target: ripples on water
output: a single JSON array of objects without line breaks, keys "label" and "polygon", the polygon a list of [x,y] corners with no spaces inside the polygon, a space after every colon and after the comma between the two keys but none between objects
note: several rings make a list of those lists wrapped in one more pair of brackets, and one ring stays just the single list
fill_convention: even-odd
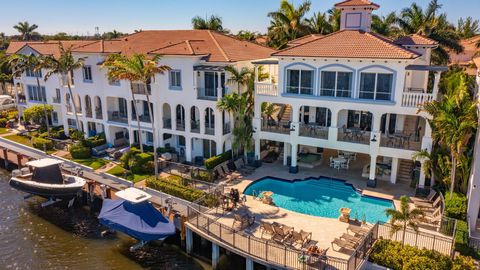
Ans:
[{"label": "ripples on water", "polygon": [[203,269],[200,265],[180,252],[176,247],[169,245],[160,246],[150,245],[132,253],[127,250],[135,241],[121,234],[107,238],[103,238],[99,235],[103,229],[94,214],[89,211],[87,207],[69,210],[61,206],[54,205],[44,208],[39,207],[42,199],[38,198],[23,199],[24,194],[13,189],[8,185],[9,173],[0,169],[0,269],[153,269]]}]

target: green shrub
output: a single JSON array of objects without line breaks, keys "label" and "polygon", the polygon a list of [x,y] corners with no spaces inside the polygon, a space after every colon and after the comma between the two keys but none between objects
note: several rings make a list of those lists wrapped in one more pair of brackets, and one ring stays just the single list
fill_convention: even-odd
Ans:
[{"label": "green shrub", "polygon": [[475,266],[475,262],[472,257],[468,257],[460,255],[457,255],[453,263],[453,266],[452,270],[474,270],[478,268]]},{"label": "green shrub", "polygon": [[[139,153],[134,156],[133,160],[130,161],[130,168],[133,173],[138,174],[148,173],[151,166],[154,166],[153,161],[153,155],[152,155],[148,153]],[[151,161],[152,161],[152,165],[146,165]]]},{"label": "green shrub", "polygon": [[73,159],[86,159],[91,157],[91,149],[80,144],[76,144],[78,145],[72,145],[74,146],[70,147],[69,151]]},{"label": "green shrub", "polygon": [[212,182],[214,179],[213,174],[208,171],[200,170],[197,172],[192,172],[192,178],[199,180],[200,180],[208,182]]},{"label": "green shrub", "polygon": [[157,153],[160,154],[166,153],[167,151],[168,150],[164,147],[158,147],[157,149]]},{"label": "green shrub", "polygon": [[2,128],[6,127],[8,120],[9,119],[4,118],[0,118],[0,127]]},{"label": "green shrub", "polygon": [[69,137],[74,140],[79,141],[85,140],[84,139],[84,133],[79,130],[74,129],[70,128],[69,131]]},{"label": "green shrub", "polygon": [[168,176],[159,178],[162,180],[167,182],[172,183],[179,185],[184,185],[183,182],[183,178],[180,176],[174,175],[170,175]]},{"label": "green shrub", "polygon": [[194,201],[205,195],[205,192],[170,182],[163,180],[157,180],[154,178],[148,178],[146,181],[148,187],[183,199],[190,201]]},{"label": "green shrub", "polygon": [[448,217],[457,219],[461,220],[465,220],[466,218],[467,204],[467,200],[466,196],[460,193],[458,193],[454,192],[452,197],[450,200],[450,194],[448,191],[445,195],[445,215]]},{"label": "green shrub", "polygon": [[98,137],[94,136],[95,137],[91,137],[84,140],[83,142],[85,146],[92,148],[102,145],[106,144],[106,139],[102,137]]},{"label": "green shrub", "polygon": [[53,142],[50,140],[42,138],[37,137],[33,137],[32,142],[33,147],[42,150],[49,150],[53,149]]},{"label": "green shrub", "polygon": [[221,154],[210,158],[206,160],[205,161],[205,167],[210,170],[211,169],[212,169],[219,164],[225,161],[227,161],[231,159],[232,157],[232,151],[230,150]]},{"label": "green shrub", "polygon": [[130,150],[125,153],[121,156],[120,160],[122,163],[122,167],[128,169],[129,169],[131,164],[133,161],[134,156],[140,153],[141,153],[140,150],[134,147],[131,147]]},{"label": "green shrub", "polygon": [[18,111],[14,110],[16,111],[9,111],[6,116],[7,119],[10,120],[17,120],[18,118]]}]

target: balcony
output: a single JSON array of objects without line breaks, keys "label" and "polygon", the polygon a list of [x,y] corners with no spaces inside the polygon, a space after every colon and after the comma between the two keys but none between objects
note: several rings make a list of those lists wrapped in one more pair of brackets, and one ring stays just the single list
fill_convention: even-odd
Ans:
[{"label": "balcony", "polygon": [[180,120],[181,119],[177,119],[176,122],[176,130],[181,131],[185,131],[185,122]]},{"label": "balcony", "polygon": [[101,108],[97,108],[95,111],[96,119],[103,119],[103,113]]},{"label": "balcony", "polygon": [[163,118],[163,128],[166,129],[170,129],[172,128],[171,119],[172,118]]},{"label": "balcony", "polygon": [[60,104],[61,102],[61,98],[59,97],[53,97],[52,100],[53,103]]},{"label": "balcony", "polygon": [[430,93],[424,93],[424,89],[414,88],[408,88],[403,92],[401,106],[404,107],[416,108],[421,107],[424,103],[433,101],[435,99],[434,94]]},{"label": "balcony", "polygon": [[205,129],[205,134],[210,135],[215,135],[215,128],[210,126],[207,126],[206,124]]},{"label": "balcony", "polygon": [[308,137],[320,139],[328,139],[328,127],[316,125],[314,124],[302,124],[304,123],[300,124],[300,128],[299,135],[304,137]]},{"label": "balcony", "polygon": [[200,133],[200,121],[196,120],[195,122],[195,120],[191,120],[191,132],[194,133]]},{"label": "balcony", "polygon": [[345,128],[343,129],[339,129],[338,132],[338,141],[350,142],[353,143],[364,144],[369,145],[370,143],[370,132],[368,131],[362,130],[358,128]]},{"label": "balcony", "polygon": [[255,85],[255,90],[257,95],[272,96],[277,96],[278,94],[278,84],[260,82],[256,82]]},{"label": "balcony", "polygon": [[382,134],[380,144],[381,147],[386,147],[391,148],[408,150],[417,151],[421,150],[421,143],[420,138],[417,138],[411,134],[407,134],[403,132],[397,132],[399,133],[387,134]]},{"label": "balcony", "polygon": [[286,122],[280,121],[278,122],[270,120],[271,121],[266,121],[262,120],[261,131],[276,133],[285,134],[290,134],[290,122]]},{"label": "balcony", "polygon": [[197,88],[197,98],[203,100],[207,100],[216,101],[217,99],[217,89],[213,88]]},{"label": "balcony", "polygon": [[108,121],[116,122],[121,123],[127,124],[128,122],[128,118],[126,113],[118,111],[108,111]]},{"label": "balcony", "polygon": [[86,117],[91,118],[93,117],[92,108],[86,108]]}]

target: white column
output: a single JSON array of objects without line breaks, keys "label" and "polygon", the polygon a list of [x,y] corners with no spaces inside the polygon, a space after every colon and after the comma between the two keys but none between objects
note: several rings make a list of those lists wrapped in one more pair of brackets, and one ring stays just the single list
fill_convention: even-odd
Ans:
[{"label": "white column", "polygon": [[189,137],[185,136],[185,157],[187,162],[191,162],[192,160],[192,139]]},{"label": "white column", "polygon": [[375,180],[376,176],[376,166],[377,156],[375,155],[371,155],[370,167],[369,176],[369,180]]},{"label": "white column", "polygon": [[199,121],[200,127],[200,134],[205,134],[205,108],[199,108],[199,113],[200,117]]},{"label": "white column", "polygon": [[284,144],[284,148],[283,163],[284,166],[287,166],[288,160],[289,150],[290,144],[285,142]]},{"label": "white column", "polygon": [[424,173],[424,161],[421,161],[420,173],[419,178],[418,187],[420,188],[424,188],[425,186],[426,175]]},{"label": "white column", "polygon": [[254,270],[254,264],[253,260],[247,257],[246,260],[246,270]]},{"label": "white column", "polygon": [[108,143],[113,144],[113,141],[111,137],[110,129],[110,125],[106,124],[104,124],[104,130],[105,138],[107,142]]},{"label": "white column", "polygon": [[395,184],[397,179],[398,171],[399,159],[394,157],[392,158],[391,171],[390,182],[393,184]]},{"label": "white column", "polygon": [[434,97],[435,100],[438,94],[439,89],[439,85],[441,74],[441,72],[435,72],[434,77],[434,83],[432,93]]},{"label": "white column", "polygon": [[218,72],[216,73],[218,78],[217,79],[217,100],[219,100],[223,97],[222,93],[221,80],[221,72]]},{"label": "white column", "polygon": [[190,133],[191,129],[191,107],[187,108],[184,107],[185,113],[185,131],[187,134]]},{"label": "white column", "polygon": [[216,154],[218,155],[222,153],[223,153],[223,141],[221,140],[215,140],[216,146],[216,152],[217,152]]},{"label": "white column", "polygon": [[260,155],[261,153],[260,140],[261,139],[257,138],[255,140],[255,160],[259,160],[261,159]]},{"label": "white column", "polygon": [[212,269],[216,269],[218,265],[220,256],[219,251],[219,246],[215,244],[212,243]]},{"label": "white column", "polygon": [[191,230],[187,228],[186,229],[186,252],[190,255],[193,249],[193,234]]},{"label": "white column", "polygon": [[298,173],[297,160],[298,144],[294,143],[292,143],[291,146],[291,162],[290,173]]}]

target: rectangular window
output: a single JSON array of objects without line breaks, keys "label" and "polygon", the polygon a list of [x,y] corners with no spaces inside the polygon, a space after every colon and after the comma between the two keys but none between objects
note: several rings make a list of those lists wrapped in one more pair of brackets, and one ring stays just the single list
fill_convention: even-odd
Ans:
[{"label": "rectangular window", "polygon": [[85,82],[92,82],[92,71],[91,66],[84,66],[83,69],[83,78]]},{"label": "rectangular window", "polygon": [[52,111],[52,119],[53,123],[58,123],[58,113],[56,111]]},{"label": "rectangular window", "polygon": [[120,81],[118,80],[109,79],[108,81],[109,85],[115,86],[119,86],[120,85]]},{"label": "rectangular window", "polygon": [[153,143],[153,133],[149,132],[146,132],[146,142],[149,143]]},{"label": "rectangular window", "polygon": [[350,72],[337,72],[337,79],[336,96],[339,97],[351,97],[352,87],[352,80],[353,74]]},{"label": "rectangular window", "polygon": [[296,94],[313,95],[313,71],[307,70],[291,70],[287,70],[287,82],[286,91],[287,93]]},{"label": "rectangular window", "polygon": [[361,76],[360,85],[359,98],[363,99],[382,100],[391,100],[391,97],[393,85],[393,74],[375,73],[362,73]]},{"label": "rectangular window", "polygon": [[347,97],[351,97],[352,89],[352,82],[353,72],[344,72],[326,71],[322,71],[321,76],[321,84],[320,95],[323,96]]},{"label": "rectangular window", "polygon": [[169,73],[169,88],[172,89],[180,89],[182,88],[181,81],[181,71],[179,70],[171,70]]},{"label": "rectangular window", "polygon": [[29,101],[40,102],[46,102],[46,90],[44,86],[41,86],[40,89],[35,85],[28,85],[27,88]]},{"label": "rectangular window", "polygon": [[68,126],[72,127],[76,127],[76,121],[73,119],[69,119],[71,118],[67,119],[67,122]]},{"label": "rectangular window", "polygon": [[320,95],[323,96],[335,96],[335,90],[336,76],[336,72],[325,71],[321,71],[321,86]]},{"label": "rectangular window", "polygon": [[38,78],[42,77],[42,73],[41,70],[38,70],[34,72],[32,69],[27,69],[26,72],[26,76],[29,77],[40,77]]}]

